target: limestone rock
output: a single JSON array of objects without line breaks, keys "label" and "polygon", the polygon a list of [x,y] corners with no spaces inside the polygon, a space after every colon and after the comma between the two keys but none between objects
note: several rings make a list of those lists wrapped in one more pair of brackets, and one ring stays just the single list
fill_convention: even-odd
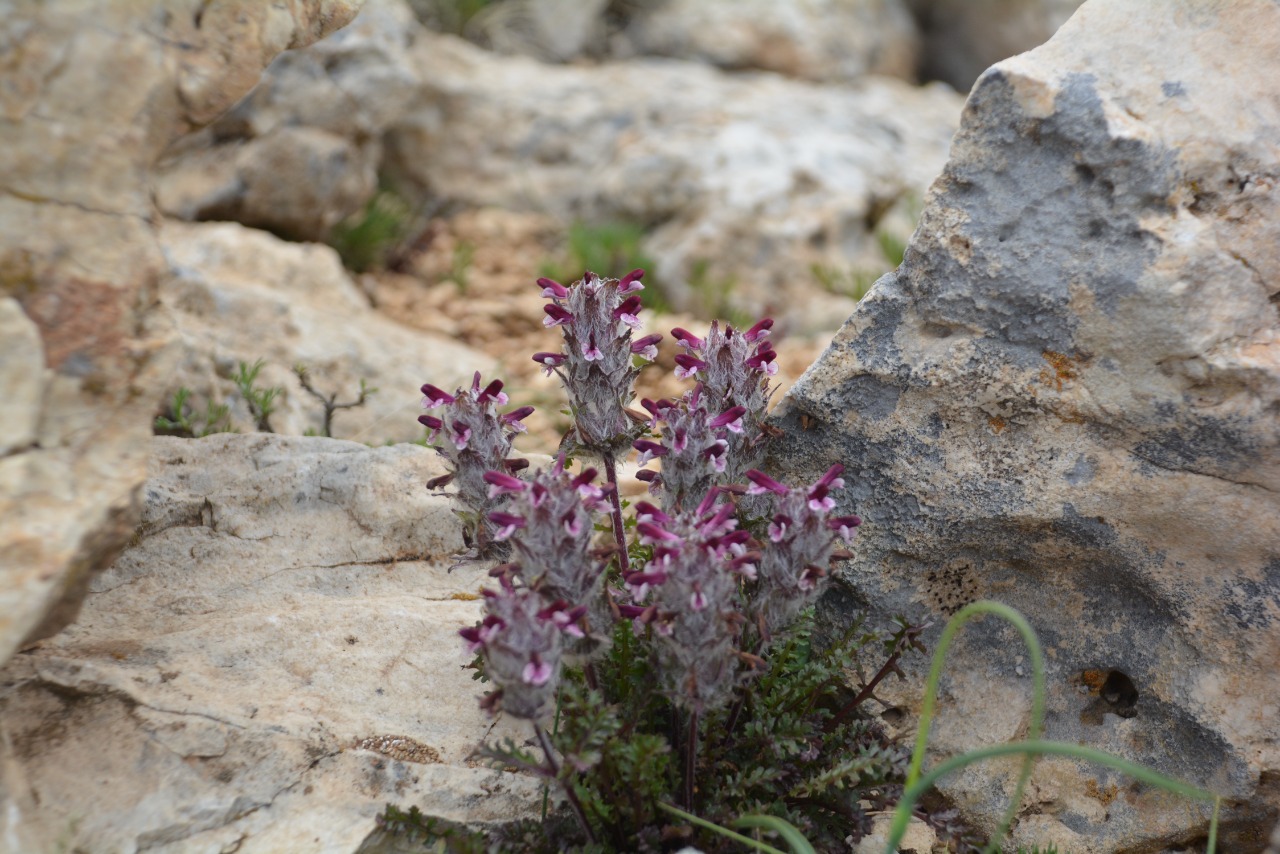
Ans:
[{"label": "limestone rock", "polygon": [[[275,54],[313,42],[353,18],[359,0],[329,0],[266,4],[251,0],[211,3],[194,0],[81,0],[54,3],[22,0],[5,3],[0,19],[0,51],[5,57],[4,86],[0,88],[0,290],[6,334],[0,336],[0,365],[20,367],[24,376],[4,405],[5,452],[0,465],[0,662],[26,637],[50,630],[74,614],[77,591],[129,536],[144,468],[152,408],[149,391],[166,367],[162,349],[139,334],[143,312],[152,301],[163,262],[150,220],[149,170],[163,148],[194,126],[209,121],[243,95]],[[31,323],[40,332],[37,349],[30,333]],[[14,300],[28,323],[15,316]],[[50,616],[59,600],[67,608]]]},{"label": "limestone rock", "polygon": [[[845,505],[867,518],[843,594],[827,602],[830,617],[865,608],[941,621],[972,600],[991,597],[1020,609],[1037,629],[1049,655],[1048,736],[1113,752],[1235,799],[1238,838],[1223,850],[1258,851],[1276,814],[1280,680],[1280,200],[1280,7],[1260,0],[1218,5],[1115,0],[1086,3],[1046,46],[994,66],[974,87],[946,169],[934,185],[902,268],[881,280],[781,406],[778,466],[801,483],[837,460],[849,469]],[[1108,852],[1196,838],[1210,807],[1176,799],[1089,764],[1056,760],[1040,763],[1015,839],[1021,844],[1055,839],[1069,851]],[[1026,733],[1030,666],[1013,630],[990,619],[968,630],[951,658],[931,754],[935,759]],[[990,825],[1002,809],[1018,763],[1013,760],[960,774],[945,787],[968,813]],[[911,713],[920,699],[917,681],[881,693]]]},{"label": "limestone rock", "polygon": [[414,102],[418,81],[407,52],[419,27],[402,0],[371,0],[350,25],[317,45],[283,54],[270,65],[253,91],[209,127],[180,141],[165,156],[157,171],[155,194],[159,208],[170,215],[189,220],[232,220],[302,240],[322,240],[343,217],[360,210],[375,193],[383,131]]},{"label": "limestone rock", "polygon": [[408,114],[387,138],[387,171],[440,202],[548,212],[560,220],[637,222],[653,228],[646,247],[677,306],[711,312],[776,310],[794,330],[824,326],[853,307],[852,298],[832,294],[807,306],[795,293],[813,294],[811,263],[849,265],[871,253],[882,258],[872,231],[895,202],[920,191],[938,172],[958,115],[959,99],[943,87],[917,89],[899,81],[876,77],[854,87],[822,87],[766,75],[730,75],[687,62],[656,60],[611,63],[588,69],[547,65],[489,54],[455,39],[435,36],[418,40],[414,53],[432,106]]},{"label": "limestone rock", "polygon": [[914,80],[919,38],[911,15],[902,0],[670,0],[641,8],[625,32],[625,44],[638,53],[698,60],[731,70],[757,69],[812,81],[849,83],[871,73]]},{"label": "limestone rock", "polygon": [[1050,38],[1081,4],[1084,0],[907,0],[922,32],[921,71],[925,79],[943,80],[961,91],[968,91],[980,74],[996,62],[1038,46]]},{"label": "limestone rock", "polygon": [[487,379],[495,374],[493,360],[446,337],[406,329],[372,308],[345,271],[333,249],[323,245],[287,243],[271,235],[232,223],[191,224],[168,221],[159,228],[160,243],[170,268],[159,289],[163,316],[155,321],[171,323],[182,350],[178,369],[163,386],[166,402],[182,386],[190,390],[198,413],[210,402],[230,404],[232,427],[251,433],[256,426],[232,379],[241,363],[265,362],[258,387],[284,389],[270,424],[276,432],[295,435],[322,430],[323,406],[302,389],[292,367],[306,365],[313,385],[323,394],[337,394],[339,403],[357,398],[360,380],[379,390],[362,406],[337,412],[333,422],[334,436],[372,443],[416,440],[424,431],[417,422],[421,383],[429,381],[450,389],[470,382],[473,372],[480,369]]},{"label": "limestone rock", "polygon": [[[354,851],[373,828],[373,818],[387,803],[412,804],[456,820],[501,820],[529,813],[541,799],[536,780],[472,766],[467,757],[495,723],[477,708],[480,687],[462,667],[470,660],[455,632],[478,619],[477,587],[487,579],[479,567],[447,569],[462,540],[448,499],[428,493],[423,483],[443,471],[434,452],[410,444],[374,449],[341,441],[257,434],[215,436],[200,440],[155,438],[141,526],[134,541],[113,566],[94,580],[79,621],[0,669],[0,840],[18,840],[23,852],[81,848],[96,851]],[[526,738],[525,730],[499,719],[495,734]]]}]

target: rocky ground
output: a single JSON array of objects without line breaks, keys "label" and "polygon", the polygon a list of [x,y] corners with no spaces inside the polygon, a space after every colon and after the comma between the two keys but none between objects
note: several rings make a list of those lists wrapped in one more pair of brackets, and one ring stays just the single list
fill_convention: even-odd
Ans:
[{"label": "rocky ground", "polygon": [[[1049,652],[1049,736],[1105,749],[1225,795],[1223,851],[1260,852],[1277,817],[1280,576],[1279,296],[1280,16],[1267,0],[1156,11],[1144,0],[1090,0],[1044,46],[981,69],[1047,39],[1079,4],[1070,0],[700,0],[636,3],[506,0],[464,22],[441,0],[281,4],[100,0],[86,16],[58,4],[26,4],[0,17],[0,45],[14,45],[11,84],[0,91],[0,750],[0,850],[353,851],[387,799],[477,821],[521,814],[537,797],[527,778],[475,768],[468,748],[496,723],[480,713],[453,634],[476,617],[478,574],[447,570],[461,537],[446,499],[423,488],[441,464],[418,440],[419,385],[459,386],[476,371],[505,379],[513,402],[538,406],[520,450],[552,454],[566,426],[558,387],[528,357],[558,347],[533,280],[648,267],[649,331],[773,316],[780,359],[775,473],[800,482],[838,461],[849,469],[841,508],[865,517],[858,553],[823,606],[828,620],[905,615],[934,626],[977,597],[1011,602],[1038,628]],[[1083,763],[1043,761],[1022,804],[1013,839],[1085,852],[1180,851],[1201,843],[1208,812]],[[1025,733],[1029,684],[1012,635],[984,622],[955,651],[930,754],[938,758]],[[976,826],[991,828],[1011,790],[1014,765],[993,764],[947,781],[944,791]],[[151,435],[183,388],[198,419],[223,404],[228,433],[187,440]],[[291,370],[299,364],[322,392],[350,400],[364,380],[379,392],[334,418],[332,439],[315,438],[322,410]],[[259,389],[278,389],[270,434],[260,432],[236,373],[260,359]],[[906,736],[918,723],[920,671],[882,688]],[[677,395],[670,339],[639,381],[642,397]]]}]

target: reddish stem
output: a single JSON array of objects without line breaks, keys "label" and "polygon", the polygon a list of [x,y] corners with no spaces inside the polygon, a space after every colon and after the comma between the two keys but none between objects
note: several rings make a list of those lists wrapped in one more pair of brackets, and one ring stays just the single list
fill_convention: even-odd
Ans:
[{"label": "reddish stem", "polygon": [[612,525],[618,550],[619,567],[621,575],[625,578],[629,573],[629,558],[623,521],[621,504],[616,471],[616,461],[612,451],[606,451],[602,454],[607,482],[611,485],[610,498],[612,509]]}]

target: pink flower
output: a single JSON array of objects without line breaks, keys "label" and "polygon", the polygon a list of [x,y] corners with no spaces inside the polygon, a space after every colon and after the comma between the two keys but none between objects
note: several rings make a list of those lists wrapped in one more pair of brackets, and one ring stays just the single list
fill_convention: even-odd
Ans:
[{"label": "pink flower", "polygon": [[626,295],[643,289],[644,287],[639,280],[646,274],[643,269],[637,268],[629,273],[620,280],[618,292],[621,295]]},{"label": "pink flower", "polygon": [[739,405],[729,409],[709,422],[709,426],[716,428],[724,427],[731,432],[741,434],[744,428],[742,420],[746,413],[746,407]]},{"label": "pink flower", "polygon": [[659,334],[652,334],[639,339],[631,344],[630,349],[633,354],[638,355],[645,359],[652,360],[657,358],[658,352],[656,345],[663,337]]},{"label": "pink flower", "polygon": [[536,652],[534,653],[529,663],[527,663],[522,672],[522,680],[527,684],[535,686],[541,686],[547,683],[553,674],[554,668],[548,663],[542,661]]},{"label": "pink flower", "polygon": [[472,431],[470,427],[459,421],[453,423],[453,432],[450,437],[457,449],[461,451],[466,449],[472,435]]},{"label": "pink flower", "polygon": [[678,378],[685,379],[693,378],[699,370],[704,370],[708,367],[706,362],[696,357],[689,354],[679,354],[675,356],[676,366],[675,373]]}]

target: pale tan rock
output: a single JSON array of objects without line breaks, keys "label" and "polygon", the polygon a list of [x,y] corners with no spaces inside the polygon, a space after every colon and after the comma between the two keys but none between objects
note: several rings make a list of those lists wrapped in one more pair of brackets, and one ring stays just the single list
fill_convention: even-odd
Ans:
[{"label": "pale tan rock", "polygon": [[[908,825],[907,829],[898,846],[897,851],[903,854],[930,854],[947,851],[947,846],[939,844],[936,833],[921,819],[913,817]],[[874,817],[871,831],[852,847],[852,854],[884,854],[888,838],[893,815],[885,813]]]},{"label": "pale tan rock", "polygon": [[178,370],[164,382],[165,401],[182,386],[192,391],[195,411],[201,412],[208,401],[230,404],[232,427],[251,433],[256,426],[232,379],[240,363],[265,362],[258,387],[284,389],[270,424],[277,433],[298,435],[323,429],[323,406],[301,388],[292,368],[305,365],[318,392],[337,395],[339,403],[356,399],[361,379],[378,391],[362,406],[335,413],[333,435],[375,444],[421,438],[421,385],[428,381],[449,389],[468,383],[477,369],[488,379],[497,374],[494,360],[444,336],[411,330],[374,311],[342,266],[335,251],[324,245],[288,243],[264,232],[229,223],[190,224],[166,220],[158,232],[170,271],[159,287],[164,322],[170,323],[183,351]]},{"label": "pale tan rock", "polygon": [[[359,4],[356,0],[312,0],[292,3],[90,0],[50,3],[25,0],[6,3],[0,18],[0,51],[6,59],[0,92],[0,289],[40,331],[41,365],[29,373],[4,420],[23,438],[37,422],[34,438],[0,458],[0,583],[5,607],[0,610],[0,661],[26,639],[73,616],[77,592],[131,532],[153,410],[149,394],[167,364],[158,342],[140,335],[143,312],[152,301],[163,262],[154,238],[148,174],[159,153],[179,136],[224,110],[245,93],[276,52],[308,44],[350,20]],[[30,335],[22,331],[0,343],[7,366],[31,361]],[[66,609],[48,613],[63,599]]]},{"label": "pale tan rock", "polygon": [[[1270,2],[1148,4],[1139,0],[1089,2],[1043,47],[996,65],[973,88],[947,167],[933,188],[901,269],[883,278],[780,407],[779,468],[801,482],[837,460],[847,466],[844,508],[864,515],[857,557],[843,573],[857,611],[935,620],[933,643],[943,620],[974,599],[993,598],[1021,610],[1039,633],[1048,657],[1048,737],[1105,750],[1209,789],[1239,804],[1222,850],[1255,850],[1275,814],[1280,708],[1280,229],[1280,7]],[[1016,845],[1056,838],[1076,852],[1139,850],[1203,833],[1212,805],[1175,798],[1088,763],[1045,759],[1033,775],[1033,790],[1054,792],[1025,810],[1040,817],[1013,831]],[[1025,734],[1031,693],[1029,661],[1014,629],[990,617],[965,631],[950,658],[930,754],[935,760]],[[1019,763],[1011,760],[972,767],[943,784],[958,806],[989,829],[1004,809]],[[884,701],[918,710],[919,679],[877,689]]]},{"label": "pale tan rock", "polygon": [[894,202],[920,192],[936,174],[958,118],[959,98],[942,86],[920,89],[890,78],[870,78],[853,87],[818,86],[769,75],[731,75],[690,62],[655,60],[609,63],[589,68],[552,66],[489,54],[452,37],[418,38],[413,53],[431,105],[407,114],[387,137],[385,169],[407,187],[462,206],[492,206],[549,213],[561,221],[642,223],[651,229],[644,246],[675,307],[704,314],[778,312],[780,326],[801,333],[831,326],[856,303],[849,295],[832,295],[818,310],[807,305],[816,288],[811,265],[887,267],[873,232]]},{"label": "pale tan rock", "polygon": [[39,418],[44,365],[43,349],[38,329],[25,314],[16,300],[0,297],[0,388],[4,389],[3,399],[0,399],[0,458],[29,445],[35,440]]},{"label": "pale tan rock", "polygon": [[[484,567],[448,568],[462,542],[451,501],[427,491],[424,482],[443,471],[433,451],[409,444],[375,449],[342,441],[256,434],[215,436],[200,440],[155,438],[142,521],[134,542],[93,584],[78,622],[10,662],[0,673],[0,779],[0,839],[21,839],[30,851],[54,850],[55,845],[109,851],[353,851],[374,828],[373,818],[390,801],[460,820],[494,821],[529,814],[541,800],[537,780],[473,766],[468,757],[495,724],[477,707],[482,688],[463,667],[470,659],[456,631],[477,621]],[[499,720],[493,736],[529,737],[518,723]]]},{"label": "pale tan rock", "polygon": [[623,35],[627,47],[639,53],[698,60],[731,70],[764,70],[802,79],[821,82],[852,82],[870,73],[914,80],[919,41],[913,18],[902,0],[670,0],[641,8]]},{"label": "pale tan rock", "polygon": [[403,0],[371,0],[354,20],[335,35],[305,49],[286,52],[269,66],[252,92],[207,128],[176,143],[161,159],[155,181],[156,204],[168,215],[191,220],[232,220],[301,240],[324,240],[338,220],[361,210],[376,191],[382,134],[418,98],[418,74],[408,59],[408,50],[420,28]]}]

